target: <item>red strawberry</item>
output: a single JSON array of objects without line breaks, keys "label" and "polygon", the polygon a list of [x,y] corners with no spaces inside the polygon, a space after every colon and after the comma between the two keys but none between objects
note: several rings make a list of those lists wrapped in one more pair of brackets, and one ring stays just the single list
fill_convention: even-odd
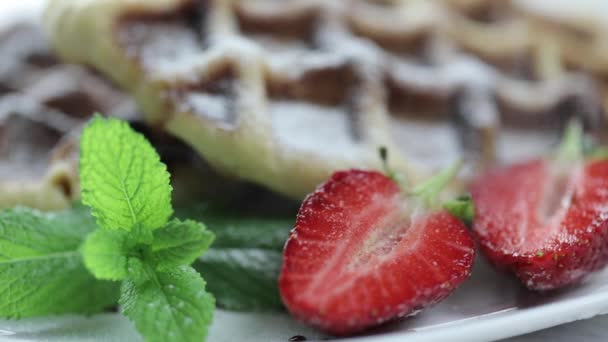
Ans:
[{"label": "red strawberry", "polygon": [[[336,173],[304,201],[298,214],[295,227],[289,238],[284,251],[284,261],[279,281],[281,296],[288,310],[297,318],[311,325],[336,335],[352,334],[388,321],[411,315],[445,298],[462,282],[470,276],[474,255],[474,243],[465,225],[444,209],[426,209],[422,206],[412,207],[411,203],[421,203],[406,198],[395,181],[378,172],[351,170]],[[420,192],[420,196],[428,201],[430,193]]]},{"label": "red strawberry", "polygon": [[576,282],[591,272],[604,267],[608,262],[608,161],[584,161],[580,158],[570,158],[568,162],[558,158],[558,160],[540,159],[489,172],[473,183],[472,192],[475,208],[474,231],[479,240],[483,253],[498,267],[512,271],[529,288],[535,290],[551,290]]}]

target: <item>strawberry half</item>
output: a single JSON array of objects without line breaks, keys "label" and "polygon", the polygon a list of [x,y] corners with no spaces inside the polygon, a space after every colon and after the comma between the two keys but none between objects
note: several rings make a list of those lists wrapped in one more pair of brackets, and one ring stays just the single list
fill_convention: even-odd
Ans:
[{"label": "strawberry half", "polygon": [[371,171],[351,170],[336,173],[304,201],[298,214],[295,226],[285,246],[283,264],[279,282],[281,295],[284,303],[293,316],[313,326],[335,335],[353,334],[388,321],[415,314],[420,310],[438,302],[447,296],[461,283],[470,276],[474,257],[474,242],[465,225],[457,218],[444,209],[428,206],[438,188],[443,187],[446,177],[427,184],[434,191],[416,191],[417,195],[408,199],[394,180],[380,173]]},{"label": "strawberry half", "polygon": [[531,290],[551,290],[577,282],[588,274],[605,266],[608,262],[608,160],[585,161],[581,156],[582,130],[573,125],[558,159],[540,159],[519,164],[490,172],[476,180],[471,188],[475,209],[474,231],[486,256],[499,268],[510,270]]}]

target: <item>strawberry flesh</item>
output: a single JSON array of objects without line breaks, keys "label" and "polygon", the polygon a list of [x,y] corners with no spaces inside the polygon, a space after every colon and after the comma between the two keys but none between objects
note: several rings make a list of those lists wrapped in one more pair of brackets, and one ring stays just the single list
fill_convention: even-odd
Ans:
[{"label": "strawberry flesh", "polygon": [[406,201],[397,183],[379,172],[352,170],[336,173],[304,201],[298,214],[295,227],[289,238],[284,251],[284,260],[279,282],[282,299],[289,311],[300,320],[335,335],[353,334],[385,322],[410,315],[445,298],[462,282],[470,276],[474,257],[474,244],[471,236],[464,224],[445,210],[427,211],[407,208]]},{"label": "strawberry flesh", "polygon": [[472,186],[472,193],[475,209],[474,232],[485,255],[498,267],[513,272],[526,287],[535,290],[551,290],[577,282],[588,274],[605,266],[608,262],[608,161],[598,161],[574,163],[565,167],[546,160],[535,160],[490,172],[478,179]]}]

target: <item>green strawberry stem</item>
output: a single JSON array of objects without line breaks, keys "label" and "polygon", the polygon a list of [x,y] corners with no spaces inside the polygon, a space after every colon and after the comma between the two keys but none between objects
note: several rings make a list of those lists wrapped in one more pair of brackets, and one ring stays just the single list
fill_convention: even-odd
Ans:
[{"label": "green strawberry stem", "polygon": [[438,173],[437,175],[420,184],[413,189],[410,193],[412,195],[416,198],[427,208],[436,208],[438,205],[438,197],[441,192],[459,172],[463,164],[462,160],[454,163],[454,164]]},{"label": "green strawberry stem", "polygon": [[[438,197],[443,190],[458,173],[463,165],[463,161],[458,161],[435,176],[417,186],[410,192],[404,179],[397,173],[392,170],[388,164],[388,150],[382,145],[379,149],[379,154],[383,164],[383,168],[386,176],[390,178],[398,184],[404,193],[412,196],[417,204],[421,205],[425,208],[437,208],[439,203]],[[474,207],[470,196],[462,196],[442,204],[445,209],[468,225],[472,223],[474,212]]]},{"label": "green strawberry stem", "polygon": [[467,226],[471,226],[474,218],[474,204],[470,195],[464,195],[452,200],[444,203],[443,207],[453,215],[463,221]]},{"label": "green strawberry stem", "polygon": [[572,119],[566,128],[561,143],[556,152],[556,160],[560,163],[571,163],[582,159],[584,154],[584,132],[581,124],[577,119]]},{"label": "green strawberry stem", "polygon": [[388,151],[386,147],[384,146],[380,146],[378,150],[382,163],[383,169],[387,177],[394,179],[395,173],[390,167],[388,164]]},{"label": "green strawberry stem", "polygon": [[380,146],[378,150],[380,157],[382,162],[383,170],[386,176],[390,178],[398,184],[402,190],[407,193],[408,186],[407,181],[403,175],[394,171],[390,166],[388,162],[388,149],[384,146]]},{"label": "green strawberry stem", "polygon": [[597,147],[588,154],[588,158],[592,160],[608,160],[608,148],[606,147]]},{"label": "green strawberry stem", "polygon": [[[436,176],[432,178],[415,189],[421,193],[415,196],[422,199],[423,204],[428,208],[436,208],[438,203],[438,196],[445,187],[457,174],[463,163],[459,161],[448,168],[444,170]],[[443,203],[441,206],[454,216],[470,227],[472,224],[474,217],[474,204],[470,195],[466,194]]]}]

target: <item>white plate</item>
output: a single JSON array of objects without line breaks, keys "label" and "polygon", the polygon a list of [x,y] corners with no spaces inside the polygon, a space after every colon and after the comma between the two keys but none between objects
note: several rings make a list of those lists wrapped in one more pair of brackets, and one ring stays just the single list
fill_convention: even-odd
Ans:
[{"label": "white plate", "polygon": [[[511,337],[574,321],[588,318],[608,312],[608,271],[596,274],[579,286],[546,296],[531,293],[521,288],[511,277],[498,274],[492,270],[483,262],[477,262],[472,278],[464,284],[449,298],[433,308],[403,322],[390,325],[363,336],[338,341],[380,342],[423,341],[486,341]],[[19,321],[0,321],[0,341],[41,341],[56,342],[87,341],[116,342],[141,340],[130,321],[118,314],[103,314],[90,317],[72,316],[26,319]],[[294,321],[286,313],[237,313],[217,310],[208,342],[286,342],[292,335],[304,335],[311,341],[326,337]],[[566,341],[583,339],[583,332],[598,341],[608,340],[608,333],[602,328],[608,321],[607,317],[573,328],[554,329],[524,339],[528,341],[554,340],[560,336]],[[44,0],[21,0],[12,2],[4,1],[0,7],[0,24],[8,24],[13,19],[34,16],[36,11],[40,9]],[[594,335],[593,328],[602,331]],[[570,336],[565,336],[564,331],[570,332]]]},{"label": "white plate", "polygon": [[[435,341],[487,341],[511,337],[562,324],[591,317],[608,312],[608,271],[596,274],[580,285],[548,295],[540,295],[525,290],[509,276],[497,273],[483,262],[478,260],[471,278],[450,297],[436,306],[402,322],[391,324],[366,335],[335,341],[372,342]],[[139,341],[137,332],[129,321],[118,314],[101,314],[89,318],[78,316],[26,319],[19,321],[0,321],[0,341],[44,341],[52,342],[91,341]],[[208,342],[287,342],[292,335],[304,335],[311,341],[323,339],[325,336],[294,321],[285,313],[237,313],[218,310],[209,337]]]}]

